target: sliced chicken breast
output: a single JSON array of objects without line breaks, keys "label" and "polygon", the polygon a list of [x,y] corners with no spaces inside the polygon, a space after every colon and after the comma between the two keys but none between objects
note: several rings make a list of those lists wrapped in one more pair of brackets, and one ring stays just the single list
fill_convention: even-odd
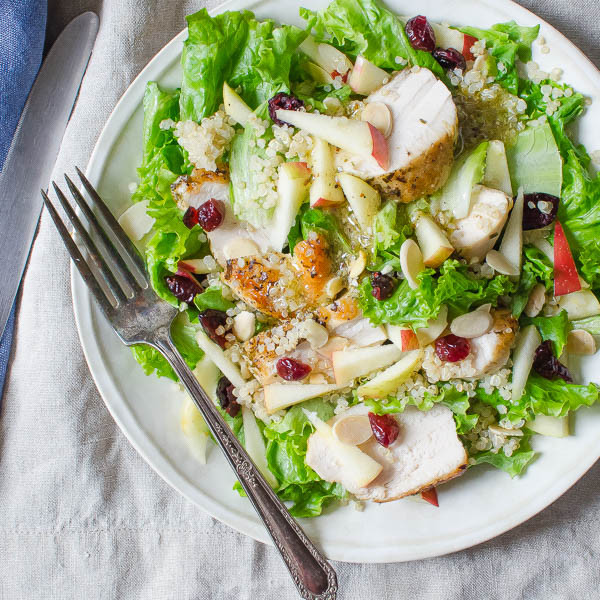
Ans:
[{"label": "sliced chicken breast", "polygon": [[257,229],[245,222],[238,220],[234,214],[229,199],[229,179],[227,173],[207,171],[200,169],[195,169],[191,175],[179,177],[172,186],[173,196],[179,208],[186,211],[189,206],[197,208],[210,199],[219,200],[225,212],[223,222],[214,230],[206,233],[211,247],[211,252],[219,264],[224,267],[228,259],[254,255],[263,254],[273,249],[269,237],[269,231],[262,229]]},{"label": "sliced chicken breast", "polygon": [[418,67],[404,70],[368,97],[365,102],[384,103],[392,114],[392,131],[388,138],[389,152],[389,165],[387,170],[382,169],[372,157],[364,158],[341,151],[336,154],[336,165],[341,169],[367,180],[384,193],[396,196],[402,202],[409,202],[425,195],[430,195],[443,186],[449,175],[453,161],[454,145],[458,130],[458,124],[456,107],[446,86],[427,69]]},{"label": "sliced chicken breast", "polygon": [[450,241],[459,254],[468,260],[482,261],[495,244],[505,224],[512,205],[512,199],[502,191],[478,185],[472,191],[472,204],[470,212],[465,218],[455,221],[453,230],[450,235]]},{"label": "sliced chicken breast", "polygon": [[[373,437],[358,448],[384,467],[381,473],[366,487],[352,489],[342,478],[340,468],[328,453],[327,444],[318,433],[313,433],[308,440],[306,463],[327,481],[340,482],[359,499],[380,502],[387,502],[417,493],[432,486],[437,485],[462,474],[467,466],[467,454],[457,435],[452,412],[444,406],[436,405],[429,411],[423,412],[414,407],[407,407],[404,412],[394,415],[400,426],[400,432],[396,441],[387,448],[383,447]],[[331,419],[328,424],[334,425],[336,421],[351,414],[367,414],[368,408],[364,405],[358,405]]]},{"label": "sliced chicken breast", "polygon": [[492,311],[493,323],[491,330],[483,335],[469,340],[471,352],[464,360],[452,363],[442,361],[436,356],[434,346],[430,345],[425,350],[425,356],[422,367],[430,382],[445,381],[452,379],[474,379],[497,372],[507,363],[518,329],[518,322],[508,310],[501,309]]}]

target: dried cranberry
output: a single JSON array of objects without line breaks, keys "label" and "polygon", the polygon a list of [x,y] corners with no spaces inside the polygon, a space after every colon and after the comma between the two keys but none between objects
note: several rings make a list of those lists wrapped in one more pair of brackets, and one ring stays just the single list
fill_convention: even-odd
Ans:
[{"label": "dried cranberry", "polygon": [[216,392],[217,398],[222,409],[226,411],[231,417],[236,417],[241,408],[240,404],[238,403],[234,394],[233,395],[234,385],[223,375],[218,382]]},{"label": "dried cranberry", "polygon": [[399,425],[395,418],[391,415],[377,415],[369,411],[368,417],[373,434],[379,444],[385,447],[389,447],[397,438],[400,430]]},{"label": "dried cranberry", "polygon": [[405,32],[413,48],[429,52],[433,51],[436,43],[435,34],[432,27],[428,22],[425,16],[420,15],[410,19],[405,26]]},{"label": "dried cranberry", "polygon": [[211,198],[199,207],[197,213],[197,220],[201,227],[207,232],[211,232],[221,225],[224,218],[225,210],[222,202]]},{"label": "dried cranberry", "polygon": [[193,302],[195,296],[203,291],[200,284],[191,276],[176,274],[165,277],[165,282],[168,288],[175,297],[179,300],[189,304]]},{"label": "dried cranberry", "polygon": [[311,371],[311,367],[303,363],[292,358],[283,357],[279,359],[276,364],[276,369],[279,376],[287,381],[297,381],[305,378]]},{"label": "dried cranberry", "polygon": [[288,124],[276,117],[276,112],[278,109],[293,110],[297,111],[304,106],[304,102],[301,100],[284,92],[280,92],[273,97],[268,101],[269,109],[269,114],[274,123],[280,126]]},{"label": "dried cranberry", "polygon": [[568,382],[572,382],[572,377],[566,366],[561,363],[555,356],[553,350],[551,340],[546,340],[537,348],[534,356],[533,369],[544,378],[552,380],[557,378],[561,378]]},{"label": "dried cranberry", "polygon": [[187,228],[191,229],[199,223],[198,216],[198,210],[190,205],[186,211],[183,216],[183,223]]},{"label": "dried cranberry", "polygon": [[[214,309],[207,309],[199,313],[198,319],[209,338],[223,348],[226,346],[225,329],[227,318],[227,316],[225,312]],[[219,327],[223,327],[223,333],[216,333]]]},{"label": "dried cranberry", "polygon": [[392,296],[397,284],[396,280],[391,276],[383,274],[380,272],[373,272],[370,277],[373,297],[380,301],[385,300]]},{"label": "dried cranberry", "polygon": [[447,362],[457,362],[462,360],[467,357],[470,351],[470,344],[468,340],[453,334],[449,334],[436,340],[435,347],[436,354],[440,360]]},{"label": "dried cranberry", "polygon": [[443,68],[452,70],[457,68],[464,71],[466,68],[466,62],[464,56],[457,50],[453,48],[444,49],[440,48],[436,48],[433,52],[433,56]]},{"label": "dried cranberry", "polygon": [[557,214],[559,202],[559,198],[550,194],[542,193],[532,193],[524,195],[523,222],[523,230],[529,230],[538,229],[550,225],[555,219]]}]

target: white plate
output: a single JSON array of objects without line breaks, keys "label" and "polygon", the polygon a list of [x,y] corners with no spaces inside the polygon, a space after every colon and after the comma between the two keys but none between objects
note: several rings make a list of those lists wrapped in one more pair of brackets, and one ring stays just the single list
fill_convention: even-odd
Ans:
[{"label": "white plate", "polygon": [[[512,480],[502,472],[480,466],[439,489],[440,509],[408,500],[379,505],[371,504],[362,513],[349,506],[338,508],[319,518],[302,521],[307,532],[331,559],[355,562],[396,562],[435,556],[473,546],[522,523],[557,499],[590,468],[600,455],[600,407],[582,409],[576,417],[575,435],[564,440],[536,439],[533,446],[541,453],[523,478]],[[138,452],[174,488],[222,522],[258,540],[268,542],[267,535],[248,502],[231,489],[235,478],[218,450],[212,447],[206,467],[197,464],[188,452],[178,425],[181,396],[170,382],[144,376],[127,349],[119,341],[94,306],[81,278],[72,271],[72,289],[75,313],[82,345],[97,387],[113,417]],[[141,159],[142,123],[141,102],[146,81],[154,80],[167,87],[177,87],[180,82],[179,58],[186,32],[182,32],[151,61],[122,97],[101,134],[88,167],[88,176],[117,215],[129,204],[128,184],[136,179],[136,169]],[[514,19],[523,25],[542,24],[541,32],[552,52],[542,56],[536,43],[535,58],[546,71],[557,65],[564,69],[566,81],[596,101],[583,119],[579,140],[595,151],[600,120],[600,74],[582,53],[553,28],[510,0],[421,0],[418,11],[436,21],[487,27],[495,23]],[[327,4],[326,0],[314,0],[279,2],[275,0],[234,0],[226,5],[227,9],[249,8],[260,18],[272,17],[280,22],[302,24],[296,7],[320,8]],[[397,14],[413,14],[415,4],[409,0],[387,0]],[[592,372],[592,359],[584,365],[586,373]]]}]

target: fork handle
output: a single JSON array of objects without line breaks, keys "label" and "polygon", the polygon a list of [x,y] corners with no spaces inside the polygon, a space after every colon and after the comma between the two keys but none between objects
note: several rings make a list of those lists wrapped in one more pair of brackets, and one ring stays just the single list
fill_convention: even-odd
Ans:
[{"label": "fork handle", "polygon": [[249,499],[263,522],[293,579],[301,597],[307,600],[335,600],[338,588],[336,574],[334,570],[321,553],[312,543],[266,481],[204,391],[174,345],[167,330],[158,335],[151,345],[161,352],[172,367],[200,411],[213,435],[229,462]]}]

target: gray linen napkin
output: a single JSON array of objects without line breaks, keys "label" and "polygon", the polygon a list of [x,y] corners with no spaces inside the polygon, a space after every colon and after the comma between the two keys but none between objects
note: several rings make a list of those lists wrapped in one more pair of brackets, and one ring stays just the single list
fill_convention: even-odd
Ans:
[{"label": "gray linen napkin", "polygon": [[[25,281],[17,327],[12,368],[6,387],[0,429],[0,600],[58,599],[163,600],[180,599],[223,600],[294,599],[296,595],[275,551],[218,523],[174,492],[144,463],[117,428],[97,394],[86,367],[75,328],[69,288],[68,259],[53,228],[44,215]],[[597,490],[600,465],[596,465],[577,485],[545,511],[518,528],[478,547],[448,556],[413,563],[382,565],[337,564],[343,600],[442,599],[534,599],[599,598],[600,499]],[[184,26],[184,15],[205,5],[202,1],[148,0],[50,0],[49,37],[53,37],[70,18],[85,9],[94,9],[102,16],[99,35],[77,107],[67,131],[55,175],[86,164],[95,141],[114,104],[147,61]],[[561,28],[600,65],[600,8],[595,0],[527,0],[522,3]]]}]

